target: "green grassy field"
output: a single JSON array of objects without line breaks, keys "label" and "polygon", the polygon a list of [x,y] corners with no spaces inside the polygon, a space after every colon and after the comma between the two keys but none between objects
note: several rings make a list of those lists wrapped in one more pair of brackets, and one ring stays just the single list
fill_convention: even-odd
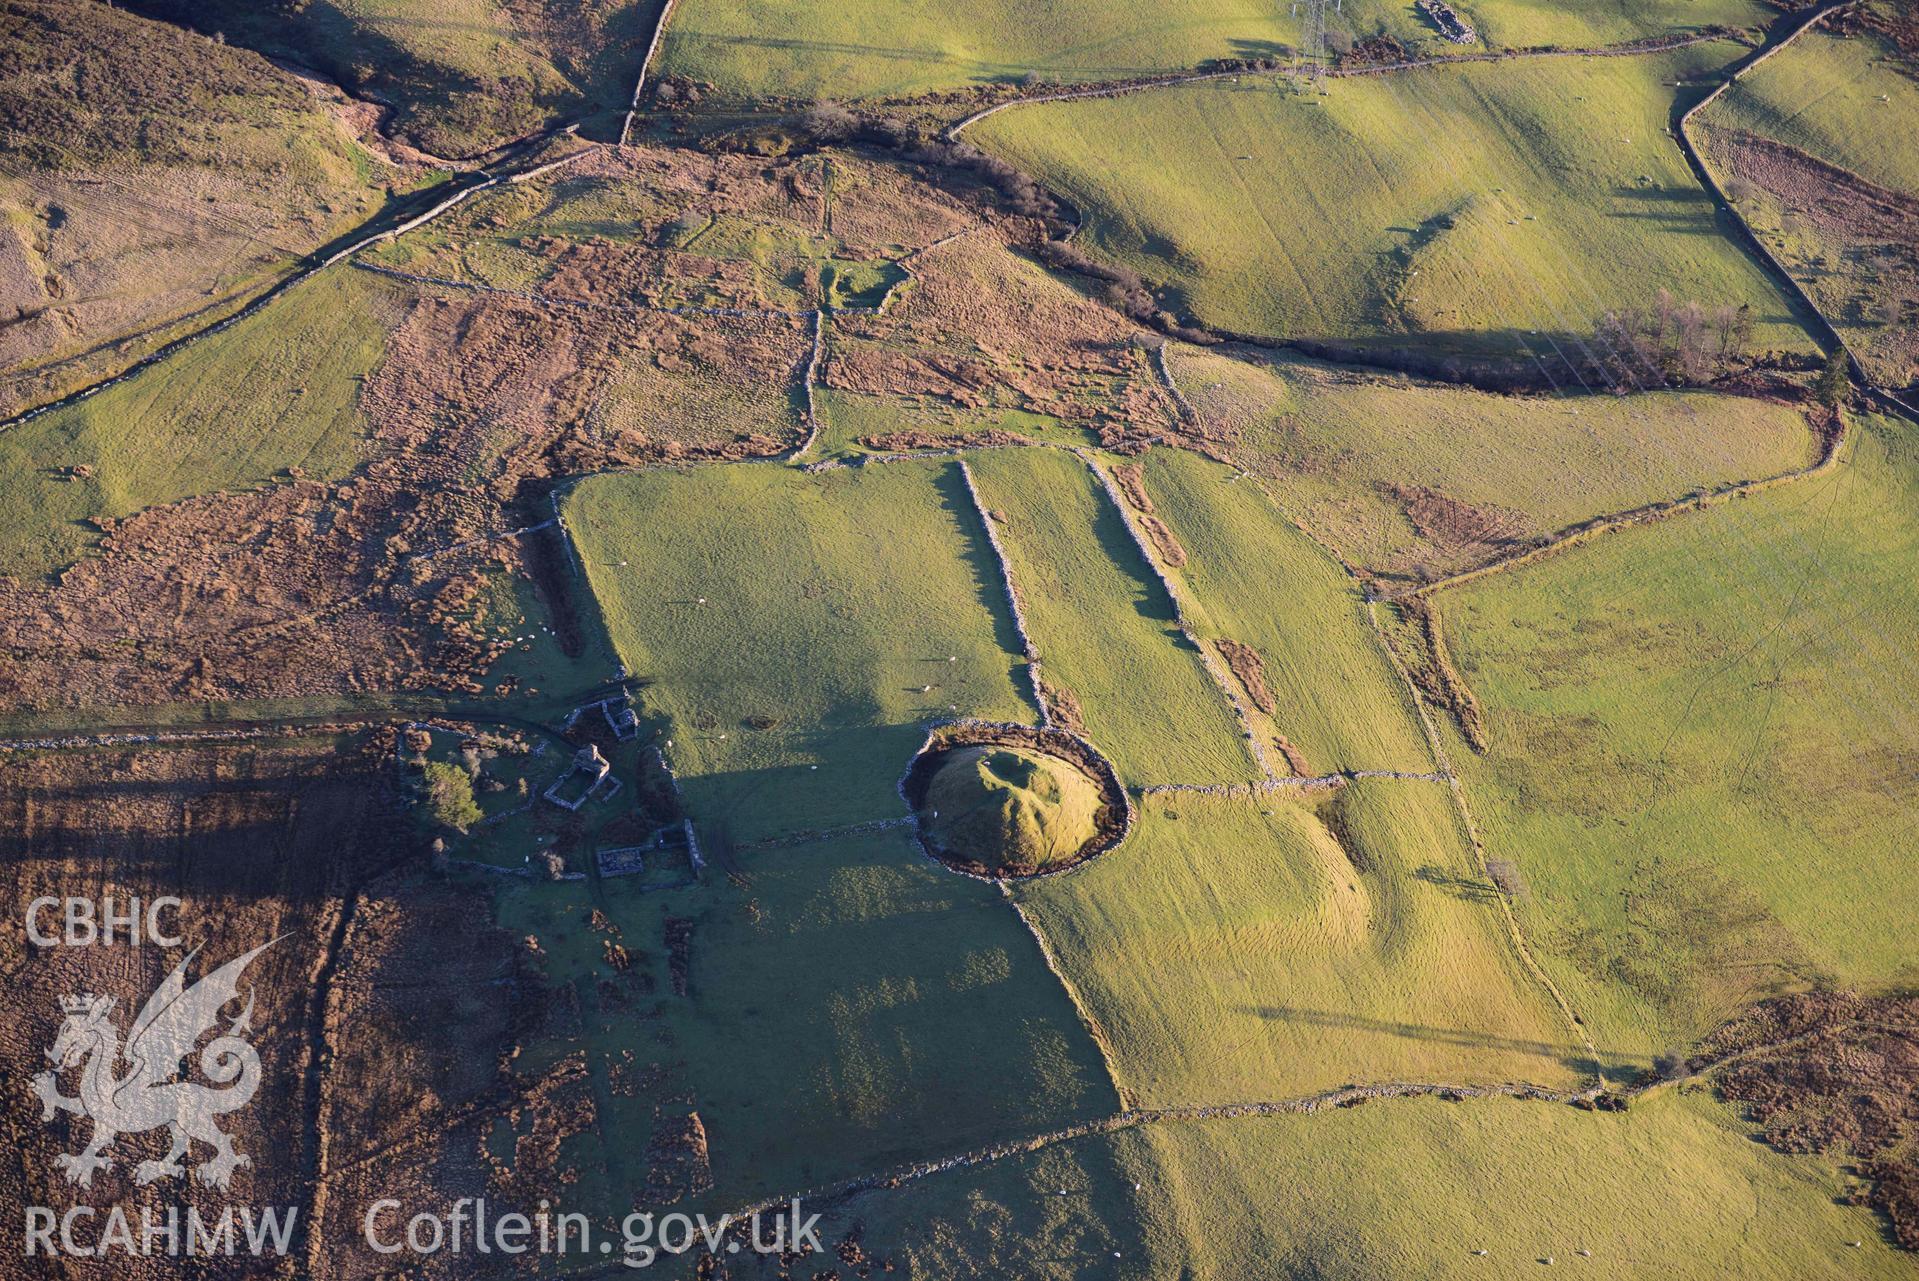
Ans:
[{"label": "green grassy field", "polygon": [[1228,702],[1173,623],[1172,604],[1127,533],[1121,516],[1083,462],[1063,450],[1006,449],[979,452],[970,463],[987,510],[1005,516],[998,526],[1046,681],[1071,691],[1079,703],[1088,735],[1112,760],[1126,784],[1237,782],[1257,774]]},{"label": "green grassy field", "polygon": [[1663,392],[1639,396],[1513,397],[1362,375],[1300,358],[1246,352],[1228,356],[1180,345],[1169,356],[1174,375],[1204,421],[1234,434],[1233,457],[1259,474],[1284,507],[1337,547],[1347,559],[1374,572],[1404,574],[1419,564],[1454,569],[1490,547],[1416,526],[1387,487],[1431,489],[1497,520],[1500,537],[1538,535],[1605,513],[1681,496],[1695,488],[1783,473],[1814,461],[1816,446],[1803,416],[1789,406],[1701,393]]},{"label": "green grassy field", "polygon": [[1719,42],[1652,57],[1508,62],[1330,82],[1326,94],[1296,93],[1265,77],[1008,111],[980,123],[967,136],[1069,196],[1088,216],[1079,244],[1171,286],[1171,304],[1215,325],[1261,334],[1422,345],[1435,352],[1551,355],[1544,335],[1585,335],[1608,308],[1647,305],[1660,287],[1708,306],[1751,304],[1756,346],[1804,349],[1808,343],[1775,287],[1716,224],[1714,209],[1667,135],[1672,79],[1710,71],[1737,55],[1737,47]]},{"label": "green grassy field", "polygon": [[1911,1263],[1885,1244],[1869,1211],[1834,1204],[1846,1182],[1830,1159],[1781,1157],[1751,1142],[1736,1116],[1705,1099],[1662,1096],[1615,1117],[1513,1101],[1451,1105],[1434,1099],[1376,1105],[1341,1113],[1147,1129],[1124,1137],[1136,1163],[1157,1171],[1153,1198],[1142,1197],[1149,1233],[1170,1254],[1183,1244],[1185,1266],[1194,1277],[1233,1276],[1245,1260],[1259,1259],[1267,1275],[1361,1278],[1388,1276],[1519,1278],[1569,1268],[1615,1278],[1830,1278],[1912,1275]]},{"label": "green grassy field", "polygon": [[317,479],[341,477],[359,461],[367,427],[357,410],[361,379],[375,367],[399,312],[393,286],[363,273],[336,269],[302,282],[264,311],[95,396],[6,433],[3,439],[10,465],[0,472],[0,556],[11,574],[47,573],[75,560],[96,539],[91,518],[124,516],[146,507],[219,490],[258,486],[294,465]]},{"label": "green grassy field", "polygon": [[1655,526],[1620,533],[1518,571],[1486,578],[1438,597],[1456,660],[1485,711],[1491,746],[1484,758],[1456,752],[1493,856],[1515,860],[1531,887],[1517,907],[1542,956],[1602,1043],[1652,1049],[1688,1041],[1760,994],[1821,979],[1868,986],[1919,979],[1903,922],[1919,888],[1902,814],[1913,798],[1919,745],[1909,621],[1919,609],[1911,571],[1919,552],[1919,450],[1905,425],[1870,419],[1856,427],[1847,465],[1814,479]]},{"label": "green grassy field", "polygon": [[[1037,8],[999,1],[937,11],[895,0],[871,0],[821,11],[783,0],[684,0],[669,26],[662,69],[715,83],[729,96],[780,95],[807,98],[859,98],[924,92],[973,84],[1106,80],[1192,68],[1208,58],[1277,56],[1285,60],[1309,39],[1306,6],[1258,5],[1243,0],[1202,0],[1173,12],[1136,2],[1103,5],[1077,0]],[[1748,0],[1587,0],[1571,5],[1530,0],[1483,0],[1457,6],[1494,45],[1564,44],[1584,47],[1722,22],[1737,25],[1762,22],[1766,11]],[[1352,0],[1326,15],[1326,28],[1361,38],[1386,33],[1415,45],[1448,48],[1410,5]]]},{"label": "green grassy field", "polygon": [[1310,1115],[1153,1125],[1061,1143],[982,1166],[948,1171],[900,1187],[864,1193],[830,1213],[828,1241],[858,1225],[864,1250],[910,1276],[1074,1278],[1401,1277],[1521,1278],[1569,1268],[1615,1278],[1715,1278],[1734,1275],[1772,1281],[1913,1276],[1912,1262],[1885,1245],[1869,1212],[1835,1203],[1846,1179],[1826,1158],[1782,1157],[1748,1141],[1737,1117],[1704,1097],[1664,1095],[1613,1117],[1518,1101],[1397,1101]]},{"label": "green grassy field", "polygon": [[1097,437],[1086,429],[1066,425],[1056,418],[1023,410],[994,408],[962,409],[929,397],[909,398],[870,395],[838,390],[818,390],[815,397],[821,409],[822,428],[813,453],[821,458],[856,457],[878,452],[858,442],[864,437],[883,437],[902,432],[927,432],[947,436],[963,436],[992,431],[1004,431],[1047,442],[1071,446],[1097,445]]},{"label": "green grassy field", "polygon": [[1271,725],[1302,753],[1309,772],[1354,769],[1430,770],[1435,767],[1406,690],[1368,623],[1360,589],[1333,559],[1287,521],[1255,483],[1186,451],[1157,449],[1146,455],[1145,490],[1190,558],[1172,573],[1189,587],[1193,607],[1188,620],[1204,643],[1223,636],[1257,650],[1275,704]]},{"label": "green grassy field", "polygon": [[771,850],[744,860],[750,887],[716,887],[705,909],[691,980],[697,999],[675,1023],[682,1046],[702,1083],[699,1099],[714,1138],[716,1185],[737,1195],[779,1193],[1110,1113],[1119,1106],[1091,1041],[1037,946],[992,886],[952,875],[924,858],[907,833]]},{"label": "green grassy field", "polygon": [[1361,781],[1332,800],[1161,795],[1144,799],[1139,827],[1125,844],[1068,877],[1024,883],[1015,891],[1111,1044],[1120,1085],[1145,1107],[1294,1098],[1354,1082],[1413,1081],[1460,1083],[1523,1081],[1563,1088],[1587,1068],[1584,1052],[1515,956],[1489,885],[1475,873],[1442,784]]},{"label": "green grassy field", "polygon": [[956,715],[1031,721],[1037,714],[1014,681],[1017,647],[985,539],[951,462],[808,474],[765,464],[601,476],[580,484],[564,509],[620,657],[633,675],[655,681],[644,693],[646,711],[662,726],[696,819],[746,841],[767,835],[894,817],[905,813],[895,785],[932,721]]},{"label": "green grassy field", "polygon": [[[1109,1114],[1118,1106],[1093,1044],[1031,937],[991,886],[951,875],[926,859],[903,833],[881,833],[766,850],[744,858],[741,882],[713,876],[693,888],[641,891],[627,878],[590,887],[504,882],[495,905],[501,925],[540,940],[539,967],[550,988],[575,994],[579,1019],[531,1036],[523,1052],[527,1072],[582,1049],[602,1092],[600,1124],[577,1139],[583,1182],[567,1199],[611,1218],[625,1213],[648,1178],[646,1142],[660,1118],[697,1112],[706,1130],[713,1180],[702,1203],[733,1210],[744,1199],[802,1191],[854,1175]],[[605,961],[609,939],[627,949],[628,969],[618,972]],[[685,933],[678,963],[666,931],[673,920]]]},{"label": "green grassy field", "polygon": [[1739,80],[1699,120],[1714,129],[1740,129],[1786,143],[1884,187],[1919,195],[1919,157],[1910,141],[1919,124],[1919,84],[1903,72],[1890,43],[1869,32],[1843,39],[1817,28]]}]

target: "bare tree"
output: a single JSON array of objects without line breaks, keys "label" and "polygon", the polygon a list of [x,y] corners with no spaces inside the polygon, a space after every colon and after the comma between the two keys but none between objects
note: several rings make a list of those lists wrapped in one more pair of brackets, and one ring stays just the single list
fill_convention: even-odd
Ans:
[{"label": "bare tree", "polygon": [[1527,892],[1524,880],[1516,864],[1510,860],[1502,859],[1489,859],[1486,863],[1487,872],[1500,892],[1508,898],[1524,897]]},{"label": "bare tree", "polygon": [[837,102],[828,100],[819,102],[808,108],[801,118],[802,126],[810,136],[821,142],[841,142],[853,136],[860,128],[860,119],[852,110]]}]

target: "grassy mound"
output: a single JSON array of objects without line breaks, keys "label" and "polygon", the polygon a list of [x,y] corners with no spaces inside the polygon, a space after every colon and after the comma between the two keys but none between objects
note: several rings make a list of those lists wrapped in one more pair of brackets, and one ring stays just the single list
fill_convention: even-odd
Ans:
[{"label": "grassy mound", "polygon": [[1096,784],[1068,762],[1024,749],[979,744],[954,751],[939,766],[929,784],[922,808],[929,840],[942,852],[996,874],[1030,875],[1068,863],[1097,835],[1095,816],[1101,802]]}]

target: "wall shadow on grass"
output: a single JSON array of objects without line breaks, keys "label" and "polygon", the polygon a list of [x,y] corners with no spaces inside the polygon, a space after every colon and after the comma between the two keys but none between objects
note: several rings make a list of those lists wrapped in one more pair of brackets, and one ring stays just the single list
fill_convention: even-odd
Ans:
[{"label": "wall shadow on grass", "polygon": [[1577,1073],[1592,1075],[1602,1070],[1609,1076],[1625,1075],[1650,1065],[1650,1058],[1607,1050],[1597,1061],[1583,1046],[1505,1037],[1489,1032],[1372,1018],[1361,1015],[1274,1005],[1247,1007],[1245,1011],[1262,1018],[1300,1025],[1363,1031],[1458,1047],[1515,1052],[1550,1059]]}]

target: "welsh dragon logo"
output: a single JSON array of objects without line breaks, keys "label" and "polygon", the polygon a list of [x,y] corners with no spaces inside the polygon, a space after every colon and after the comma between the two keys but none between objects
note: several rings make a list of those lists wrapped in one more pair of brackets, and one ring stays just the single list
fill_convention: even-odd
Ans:
[{"label": "welsh dragon logo", "polygon": [[[140,1186],[185,1174],[182,1162],[194,1140],[213,1149],[213,1156],[194,1168],[200,1183],[226,1190],[235,1169],[252,1163],[216,1124],[216,1118],[248,1104],[262,1079],[258,1054],[244,1037],[250,1030],[254,996],[249,988],[243,1011],[199,1051],[198,1068],[218,1089],[185,1079],[184,1061],[208,1032],[217,1032],[221,1009],[239,997],[239,979],[250,962],[274,944],[270,942],[235,959],[187,987],[184,973],[198,951],[190,952],[149,997],[122,1043],[119,1029],[109,1018],[115,998],[90,994],[61,998],[65,1019],[47,1057],[55,1066],[33,1078],[32,1089],[43,1105],[43,1120],[51,1120],[59,1110],[86,1117],[95,1123],[91,1139],[83,1153],[58,1155],[55,1162],[69,1181],[89,1188],[95,1171],[112,1168],[106,1150],[118,1136],[168,1126],[172,1142],[164,1159],[143,1161],[134,1170]],[[77,1066],[82,1067],[77,1098],[59,1094],[58,1075]]]}]

